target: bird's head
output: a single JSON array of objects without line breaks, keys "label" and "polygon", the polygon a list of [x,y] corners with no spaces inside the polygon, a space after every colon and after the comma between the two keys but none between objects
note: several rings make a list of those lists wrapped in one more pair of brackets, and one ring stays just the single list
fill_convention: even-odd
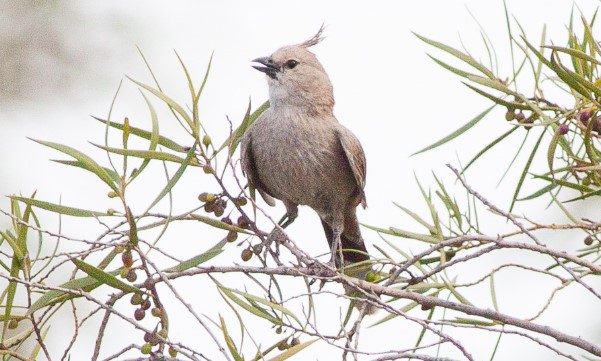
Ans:
[{"label": "bird's head", "polygon": [[322,39],[323,26],[314,37],[300,44],[285,46],[275,51],[272,55],[256,59],[252,61],[261,65],[252,66],[267,75],[271,107],[286,106],[293,106],[307,108],[313,111],[331,110],[334,104],[332,85],[326,72],[316,57],[308,48],[319,43]]}]

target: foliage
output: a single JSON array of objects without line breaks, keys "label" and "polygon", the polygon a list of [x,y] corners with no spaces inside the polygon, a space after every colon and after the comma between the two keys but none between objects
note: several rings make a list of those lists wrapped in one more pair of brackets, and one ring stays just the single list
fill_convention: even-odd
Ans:
[{"label": "foliage", "polygon": [[[498,335],[496,346],[489,353],[493,360],[503,335],[518,335],[568,359],[600,357],[601,348],[593,342],[539,322],[558,294],[569,287],[580,287],[601,302],[592,282],[601,272],[597,236],[601,223],[576,219],[558,199],[562,188],[576,189],[581,195],[567,201],[578,201],[599,195],[601,172],[598,145],[601,132],[601,85],[598,78],[601,50],[591,31],[594,21],[581,20],[584,34],[577,36],[571,20],[567,46],[548,46],[544,36],[540,46],[513,32],[514,23],[506,16],[513,66],[507,81],[468,53],[418,35],[419,39],[464,64],[465,70],[433,56],[434,61],[463,79],[465,86],[507,109],[508,131],[497,136],[460,171],[450,167],[463,188],[456,193],[436,174],[431,190],[417,182],[428,212],[427,217],[401,204],[396,206],[420,226],[417,230],[366,225],[380,236],[365,280],[351,277],[349,270],[334,270],[296,246],[284,233],[273,245],[269,241],[281,230],[247,192],[236,165],[235,151],[243,133],[269,105],[265,103],[255,109],[250,105],[236,129],[229,121],[229,136],[217,145],[204,128],[199,103],[209,76],[210,62],[199,87],[178,55],[189,91],[189,107],[164,92],[149,66],[155,85],[129,80],[141,89],[149,113],[150,129],[137,128],[127,117],[122,122],[96,117],[105,132],[105,144],[93,144],[107,155],[102,162],[70,146],[43,140],[34,141],[69,158],[55,162],[87,172],[100,180],[89,189],[111,197],[119,207],[103,210],[40,200],[35,196],[10,196],[11,210],[0,211],[11,220],[11,228],[0,232],[1,250],[0,265],[6,285],[0,298],[4,311],[0,353],[6,359],[57,358],[44,342],[61,309],[71,309],[74,318],[70,328],[61,324],[62,333],[72,332],[61,358],[68,359],[84,325],[93,328],[95,337],[91,360],[144,356],[177,359],[286,360],[317,343],[339,348],[343,358],[414,359],[431,360],[449,357],[474,360],[469,347],[452,332],[457,329]],[[501,142],[532,135],[537,139],[524,165],[508,211],[489,202],[469,185],[462,175]],[[501,312],[496,279],[506,271],[516,271],[525,277],[533,274],[555,283],[546,303],[530,318]],[[514,203],[546,196],[566,213],[566,224],[546,224],[510,213]],[[82,239],[49,230],[40,223],[40,211],[97,223],[105,230]],[[541,256],[534,265],[518,258],[487,266],[482,277],[468,282],[459,282],[455,276],[463,266],[506,251]],[[183,223],[192,223],[196,234],[219,235],[204,252],[187,252],[184,260],[170,249],[194,249],[167,231]],[[358,344],[360,332],[379,332],[387,327],[404,327],[408,324],[418,328],[405,334],[405,339],[377,350]],[[544,243],[545,231],[566,232],[575,230],[584,234],[586,248],[575,251],[553,248]],[[520,192],[531,171],[534,155],[546,148],[549,171],[535,176],[549,184],[525,197]],[[203,179],[198,190],[216,187],[217,191],[203,191],[192,208],[177,214],[174,205],[191,194],[179,186],[190,175]],[[203,295],[202,314],[199,305],[186,298],[186,289],[177,282],[190,277],[211,283],[214,294]],[[173,321],[175,312],[184,312],[203,342],[185,343],[172,336],[174,330],[187,326]],[[499,222],[508,221],[512,229],[502,234],[488,235],[479,222],[481,210],[491,210]],[[491,115],[490,107],[450,135],[418,152],[429,151],[458,137]],[[339,327],[325,327],[319,320],[326,308],[330,314],[340,298],[346,299]],[[109,320],[135,332],[135,336],[107,346]],[[142,180],[156,168],[164,170],[166,180],[153,194]],[[547,84],[564,90],[574,101],[568,106],[545,97]],[[163,130],[168,122],[177,124],[186,134],[185,145]],[[221,255],[240,247],[242,260],[255,262],[254,266],[239,264]],[[490,290],[488,300],[474,299],[473,290],[486,284]],[[415,240],[422,250],[412,255],[398,240]],[[528,73],[535,82],[531,93],[523,92],[520,80]],[[132,203],[129,194],[146,191],[145,204]],[[154,105],[158,103],[171,114],[161,118]],[[380,310],[367,319],[367,306]],[[296,280],[303,290],[286,286]],[[329,287],[322,284],[341,284],[345,289]],[[493,46],[483,35],[486,49]],[[96,314],[103,316],[93,325]]]}]

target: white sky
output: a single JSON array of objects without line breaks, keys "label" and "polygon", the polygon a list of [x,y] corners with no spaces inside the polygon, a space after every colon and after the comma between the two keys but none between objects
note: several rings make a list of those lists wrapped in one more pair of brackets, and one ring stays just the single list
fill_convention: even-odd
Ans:
[{"label": "white sky", "polygon": [[[267,98],[265,78],[250,67],[250,60],[270,53],[281,46],[302,41],[313,35],[322,23],[326,24],[326,40],[313,49],[329,74],[334,86],[337,118],[355,133],[362,142],[368,160],[367,193],[369,208],[358,213],[363,223],[419,230],[391,204],[392,200],[427,215],[415,181],[414,173],[426,187],[434,184],[430,171],[435,171],[452,184],[452,178],[443,165],[466,163],[478,150],[507,129],[501,108],[466,136],[440,149],[412,158],[410,154],[448,134],[488,107],[490,103],[460,84],[459,78],[430,61],[426,52],[446,60],[450,59],[413,36],[411,31],[461,49],[460,38],[475,57],[486,59],[477,25],[469,12],[480,22],[496,46],[502,78],[510,74],[505,18],[502,1],[454,1],[296,1],[181,1],[168,3],[159,1],[109,2],[79,1],[71,15],[77,24],[65,24],[64,40],[76,54],[79,47],[100,49],[88,59],[83,52],[79,60],[93,67],[65,91],[47,91],[31,83],[31,96],[18,102],[5,104],[0,109],[0,194],[22,193],[28,195],[37,189],[40,198],[80,207],[102,209],[113,206],[100,183],[49,161],[61,156],[26,139],[32,137],[63,143],[100,155],[86,141],[103,142],[103,130],[89,115],[105,116],[118,83],[126,74],[146,83],[152,82],[134,46],[140,46],[166,91],[182,102],[187,102],[187,87],[173,50],[178,52],[199,85],[210,55],[214,51],[213,68],[200,106],[204,124],[220,143],[227,132],[226,114],[236,123],[242,119],[250,97],[256,106]],[[543,24],[547,24],[547,37],[559,45],[565,44],[567,23],[573,3],[564,1],[509,0],[508,9],[521,23],[530,40],[538,44]],[[509,174],[500,186],[496,186],[521,139],[514,138],[514,144],[506,144],[467,174],[471,185],[503,208],[507,208],[521,164]],[[128,115],[135,126],[148,127],[147,110],[135,87],[127,83],[114,113],[116,121]],[[298,222],[289,229],[292,239],[310,239],[309,253],[325,252],[325,243],[316,217],[307,209],[302,209]],[[574,310],[569,298],[558,303],[571,309],[568,319],[580,326],[571,329],[589,338],[598,338],[598,331],[582,326],[590,315],[585,307]],[[470,350],[478,360],[491,354],[492,343],[472,344]],[[509,341],[501,343],[498,360],[515,359],[516,353]],[[368,339],[376,345],[385,346],[391,336],[403,338],[403,329]],[[530,345],[523,352],[532,352],[527,359],[553,359],[554,355]],[[517,296],[533,289],[515,280],[506,294]],[[326,360],[329,356],[316,353],[319,347],[314,344],[300,359]],[[591,17],[598,1],[577,1],[586,17]],[[543,213],[544,202],[517,208],[519,212]],[[510,311],[512,306],[529,308],[523,298],[502,300]],[[161,123],[165,135],[184,140],[179,131]],[[546,219],[561,222],[558,213],[546,212]],[[378,239],[374,233],[365,232],[369,245]],[[215,241],[211,240],[194,251],[199,253]],[[280,218],[282,207],[272,210],[274,218]],[[408,252],[416,245],[399,243]],[[538,169],[545,169],[543,152]],[[134,199],[144,200],[144,192],[139,192]],[[5,210],[9,203],[2,198],[0,205]],[[189,245],[182,245],[182,253],[190,252]],[[202,191],[200,187],[187,193],[196,195]],[[73,233],[87,234],[73,225]],[[52,65],[45,72],[59,72]],[[205,308],[199,307],[200,312],[211,313]],[[185,187],[196,187],[192,181]],[[564,317],[561,312],[553,320]]]}]

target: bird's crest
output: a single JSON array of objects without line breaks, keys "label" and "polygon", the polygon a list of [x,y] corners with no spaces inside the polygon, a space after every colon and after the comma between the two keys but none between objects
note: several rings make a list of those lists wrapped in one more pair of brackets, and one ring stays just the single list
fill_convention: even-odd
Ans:
[{"label": "bird's crest", "polygon": [[325,28],[324,24],[322,24],[319,29],[317,33],[311,38],[300,44],[299,45],[303,47],[308,48],[318,44],[325,38],[323,35]]}]

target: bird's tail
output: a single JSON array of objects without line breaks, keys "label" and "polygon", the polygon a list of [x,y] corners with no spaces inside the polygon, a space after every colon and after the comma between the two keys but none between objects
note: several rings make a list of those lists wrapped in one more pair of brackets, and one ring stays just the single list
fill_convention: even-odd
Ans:
[{"label": "bird's tail", "polygon": [[[363,280],[365,280],[367,273],[372,271],[371,265],[367,262],[370,258],[361,235],[357,218],[355,212],[354,208],[345,215],[344,229],[341,235],[341,243],[336,253],[336,267],[340,268],[344,265],[344,273],[349,276]],[[322,225],[329,245],[331,250],[333,239],[333,235],[332,228],[322,219]],[[366,302],[355,302],[355,307],[358,309],[365,307],[365,314],[373,314],[377,309],[370,304],[362,305]],[[352,297],[361,298],[365,296],[358,291],[345,286],[345,294]],[[340,261],[340,248],[342,248],[342,258],[344,262]]]}]

